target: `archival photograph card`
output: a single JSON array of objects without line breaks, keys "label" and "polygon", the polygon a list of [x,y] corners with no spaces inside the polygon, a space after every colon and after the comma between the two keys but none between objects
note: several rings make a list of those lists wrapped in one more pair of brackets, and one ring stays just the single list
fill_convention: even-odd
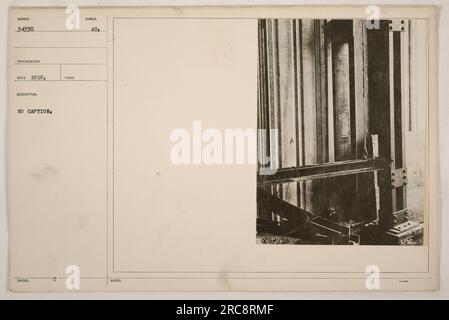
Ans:
[{"label": "archival photograph card", "polygon": [[437,11],[436,7],[386,6],[125,7],[67,7],[11,7],[9,12],[8,49],[8,143],[7,154],[10,285],[11,291],[204,291],[435,290],[439,288],[440,213],[438,208],[437,79]]}]

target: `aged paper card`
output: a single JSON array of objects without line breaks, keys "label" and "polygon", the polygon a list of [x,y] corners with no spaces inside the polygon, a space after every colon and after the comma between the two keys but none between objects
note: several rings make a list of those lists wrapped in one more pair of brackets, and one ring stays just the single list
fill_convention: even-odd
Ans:
[{"label": "aged paper card", "polygon": [[120,290],[230,290],[235,291],[338,290],[431,290],[439,287],[439,237],[436,78],[436,9],[432,7],[321,7],[120,7],[13,7],[9,14],[8,199],[10,238],[10,286],[13,291]]}]

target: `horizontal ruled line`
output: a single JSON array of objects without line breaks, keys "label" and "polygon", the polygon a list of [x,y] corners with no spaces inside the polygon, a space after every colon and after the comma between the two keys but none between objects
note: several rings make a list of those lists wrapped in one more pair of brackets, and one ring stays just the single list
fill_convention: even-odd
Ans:
[{"label": "horizontal ruled line", "polygon": [[93,81],[97,82],[108,81],[106,80],[20,80],[16,79],[13,81],[18,82],[72,82],[89,81]]},{"label": "horizontal ruled line", "polygon": [[68,49],[104,49],[108,48],[104,46],[100,47],[91,47],[73,46],[53,46],[55,47],[47,46],[49,47],[42,46],[16,46],[13,48],[20,49]]},{"label": "horizontal ruled line", "polygon": [[107,31],[100,30],[100,31],[81,30],[37,30],[31,31],[25,32],[27,31],[21,31],[15,30],[15,32],[20,33],[28,34],[40,32],[64,32],[75,33],[79,32],[79,33],[83,32],[94,33],[106,33]]},{"label": "horizontal ruled line", "polygon": [[14,63],[14,65],[28,65],[32,66],[41,65],[106,65],[106,63]]}]

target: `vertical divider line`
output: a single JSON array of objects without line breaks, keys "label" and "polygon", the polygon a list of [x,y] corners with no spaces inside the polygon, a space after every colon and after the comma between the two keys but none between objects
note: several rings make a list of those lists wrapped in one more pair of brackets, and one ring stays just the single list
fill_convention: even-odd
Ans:
[{"label": "vertical divider line", "polygon": [[333,70],[332,57],[332,41],[327,41],[327,87],[328,101],[327,99],[328,105],[328,156],[329,162],[335,162],[335,148],[334,125],[334,115],[333,94],[333,81],[332,77],[333,75],[332,68]]},{"label": "vertical divider line", "polygon": [[115,272],[115,176],[114,172],[115,168],[115,87],[115,69],[114,71],[115,65],[115,18],[113,18],[112,23],[112,96],[113,100],[112,105],[112,272]]},{"label": "vertical divider line", "polygon": [[109,287],[109,15],[106,15],[106,39],[107,43],[106,56],[106,109],[106,286]]},{"label": "vertical divider line", "polygon": [[[390,105],[389,103],[390,117],[390,153],[392,162],[391,165],[391,170],[396,170],[395,155],[395,118],[394,105],[395,101],[394,78],[394,31],[389,31],[389,76],[389,95],[390,95],[389,99]],[[396,204],[396,191],[394,188],[392,191],[392,208],[395,212],[397,207]]]},{"label": "vertical divider line", "polygon": [[[305,136],[304,113],[304,88],[303,84],[304,82],[303,65],[304,67],[303,60],[303,31],[302,20],[298,20],[299,46],[299,59],[300,65],[299,63],[300,69],[299,76],[300,82],[299,87],[300,103],[301,125],[301,139],[302,137],[301,144],[302,152],[301,165],[305,165]],[[306,210],[307,205],[306,196],[306,184],[305,180],[300,182],[301,186],[301,195],[302,205],[301,203],[302,208]]]}]

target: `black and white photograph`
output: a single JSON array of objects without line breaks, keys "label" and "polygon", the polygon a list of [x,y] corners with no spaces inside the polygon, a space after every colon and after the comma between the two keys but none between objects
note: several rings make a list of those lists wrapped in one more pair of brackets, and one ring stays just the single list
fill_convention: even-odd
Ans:
[{"label": "black and white photograph", "polygon": [[427,20],[421,19],[367,20],[260,19],[258,25],[259,66],[258,77],[258,131],[257,220],[257,243],[267,245],[277,244],[322,245],[422,245],[426,238],[425,179],[426,122],[428,105],[428,71]]}]

